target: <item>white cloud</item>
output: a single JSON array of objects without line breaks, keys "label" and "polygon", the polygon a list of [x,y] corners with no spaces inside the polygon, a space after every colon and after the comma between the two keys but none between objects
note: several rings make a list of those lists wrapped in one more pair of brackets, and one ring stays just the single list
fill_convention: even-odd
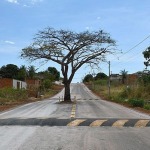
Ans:
[{"label": "white cloud", "polygon": [[3,42],[14,45],[16,43],[12,41],[7,41],[7,40]]},{"label": "white cloud", "polygon": [[101,18],[102,17],[97,17],[97,20],[100,20]]},{"label": "white cloud", "polygon": [[37,3],[45,1],[43,0],[6,0],[7,2],[15,4],[19,4],[25,7],[29,7],[29,5],[35,5]]},{"label": "white cloud", "polygon": [[11,3],[18,4],[18,0],[6,0],[6,1]]},{"label": "white cloud", "polygon": [[31,0],[31,3],[34,4],[38,2],[42,2],[44,0]]},{"label": "white cloud", "polygon": [[28,5],[24,4],[23,7],[31,7]]},{"label": "white cloud", "polygon": [[84,28],[87,30],[92,30],[94,28],[92,27],[88,26]]}]

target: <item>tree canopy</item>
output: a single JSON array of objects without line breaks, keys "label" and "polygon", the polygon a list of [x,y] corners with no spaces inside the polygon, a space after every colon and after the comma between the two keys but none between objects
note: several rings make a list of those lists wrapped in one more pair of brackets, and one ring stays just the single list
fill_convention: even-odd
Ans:
[{"label": "tree canopy", "polygon": [[27,79],[39,79],[46,80],[55,81],[59,80],[60,76],[60,72],[54,67],[49,67],[44,71],[38,72],[34,71],[36,70],[34,66],[31,66],[27,67],[24,65],[23,65],[20,67],[16,66],[18,65],[10,64],[6,64],[8,65],[3,65],[0,69],[0,77],[6,78],[10,78],[19,80],[24,81]]},{"label": "tree canopy", "polygon": [[125,84],[125,81],[127,77],[128,71],[127,72],[124,68],[124,70],[121,70],[120,73],[122,77],[122,83]]},{"label": "tree canopy", "polygon": [[27,79],[28,71],[24,65],[22,65],[19,69],[17,77],[17,79],[24,81],[25,81],[26,77]]},{"label": "tree canopy", "polygon": [[64,100],[69,101],[71,100],[70,93],[70,84],[73,78],[76,71],[85,64],[92,65],[98,65],[100,62],[105,60],[105,55],[108,54],[115,52],[115,40],[111,39],[109,33],[107,33],[102,30],[95,31],[89,32],[91,31],[86,31],[78,33],[72,31],[66,30],[56,30],[52,28],[48,27],[48,28],[38,32],[33,40],[33,43],[22,50],[21,57],[32,61],[41,59],[50,60],[55,62],[59,64],[61,67],[62,74],[64,78],[64,83],[65,89]]},{"label": "tree canopy", "polygon": [[97,74],[94,79],[96,80],[107,79],[108,77],[105,73],[101,72],[97,73]]},{"label": "tree canopy", "polygon": [[53,78],[53,80],[57,81],[56,80],[58,81],[60,77],[60,72],[54,67],[48,67],[48,71]]},{"label": "tree canopy", "polygon": [[150,47],[148,47],[143,53],[144,57],[146,60],[144,63],[144,64],[146,67],[146,69],[149,65],[150,67]]},{"label": "tree canopy", "polygon": [[7,64],[5,67],[5,65],[0,68],[0,75],[4,78],[12,78],[17,79],[18,75],[19,69],[16,65],[12,64]]},{"label": "tree canopy", "polygon": [[93,81],[94,78],[93,77],[91,74],[88,74],[84,77],[83,82],[88,82]]}]

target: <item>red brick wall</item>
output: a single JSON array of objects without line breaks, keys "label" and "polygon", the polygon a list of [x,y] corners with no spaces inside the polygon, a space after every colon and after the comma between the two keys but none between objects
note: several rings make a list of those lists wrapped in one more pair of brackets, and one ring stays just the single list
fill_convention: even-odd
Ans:
[{"label": "red brick wall", "polygon": [[27,85],[33,85],[37,87],[41,86],[40,85],[40,80],[31,79],[27,79],[26,81]]},{"label": "red brick wall", "polygon": [[134,74],[130,74],[127,76],[128,84],[132,84],[137,82],[138,78],[138,76]]},{"label": "red brick wall", "polygon": [[13,80],[8,78],[0,78],[0,88],[9,87],[11,87],[12,89],[13,85]]},{"label": "red brick wall", "polygon": [[29,97],[38,97],[38,93],[39,89],[41,83],[40,80],[34,79],[28,79],[26,80],[28,92]]}]

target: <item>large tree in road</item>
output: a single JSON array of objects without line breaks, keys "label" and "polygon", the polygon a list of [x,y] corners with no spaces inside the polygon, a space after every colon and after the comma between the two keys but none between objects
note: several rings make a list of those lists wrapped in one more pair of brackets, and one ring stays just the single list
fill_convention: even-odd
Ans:
[{"label": "large tree in road", "polygon": [[91,64],[89,65],[95,64],[95,65],[104,60],[104,56],[109,53],[113,53],[115,49],[115,40],[111,39],[109,34],[100,30],[91,32],[87,31],[82,32],[78,33],[72,31],[64,30],[57,30],[48,27],[42,31],[40,31],[36,34],[32,44],[26,48],[22,49],[22,53],[21,56],[28,59],[32,61],[40,59],[50,60],[55,62],[59,64],[61,67],[62,74],[64,78],[64,84],[65,90],[64,97],[64,101],[71,101],[70,90],[70,84],[76,72],[79,68],[85,64]]}]

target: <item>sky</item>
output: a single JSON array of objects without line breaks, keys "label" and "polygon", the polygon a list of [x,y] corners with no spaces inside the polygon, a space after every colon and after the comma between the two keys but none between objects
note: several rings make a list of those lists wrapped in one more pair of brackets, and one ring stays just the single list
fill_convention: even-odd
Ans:
[{"label": "sky", "polygon": [[[138,71],[143,71],[145,67],[143,63],[144,59],[142,52],[150,45],[150,0],[127,0],[125,1],[115,0],[50,0],[0,0],[0,67],[4,65],[10,64],[14,64],[19,67],[23,65],[27,66],[34,65],[37,71],[42,71],[46,70],[49,66],[55,67],[60,71],[60,67],[56,64],[50,61],[45,64],[36,62],[34,63],[30,63],[27,61],[20,58],[20,54],[22,49],[30,45],[33,41],[34,35],[40,30],[42,30],[47,27],[52,27],[56,29],[60,29],[71,30],[76,32],[80,32],[88,30],[91,31],[95,31],[101,29],[110,34],[112,38],[116,40],[117,48],[119,50],[116,54],[107,56],[107,60],[110,61],[111,67],[111,72],[115,74],[121,73],[119,72],[125,69],[130,74],[134,73]],[[108,75],[108,62],[103,62],[99,64],[99,69],[95,68],[91,69],[84,66],[77,71],[73,80],[73,82],[80,82],[86,74],[93,73],[103,72]]]}]

